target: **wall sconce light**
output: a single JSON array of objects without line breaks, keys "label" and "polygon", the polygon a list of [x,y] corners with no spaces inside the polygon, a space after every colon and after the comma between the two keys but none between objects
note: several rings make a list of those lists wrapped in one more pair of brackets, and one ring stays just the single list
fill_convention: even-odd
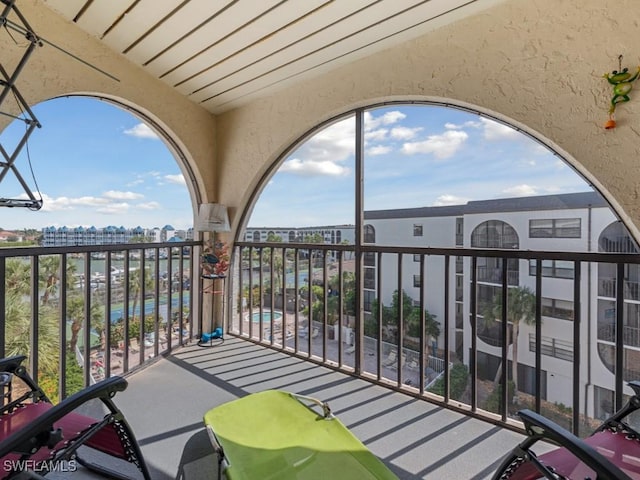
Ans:
[{"label": "wall sconce light", "polygon": [[632,83],[637,79],[640,73],[640,65],[634,74],[628,72],[628,68],[622,68],[621,64],[623,55],[618,55],[619,65],[618,70],[614,70],[610,73],[606,73],[602,76],[613,86],[613,95],[611,99],[609,111],[609,119],[605,124],[605,129],[610,129],[615,128],[616,122],[614,118],[614,113],[618,103],[626,102],[630,100],[628,95],[631,91],[633,87]]},{"label": "wall sconce light", "polygon": [[214,203],[208,203],[199,205],[198,217],[196,223],[196,229],[202,232],[226,232],[231,231],[228,214],[227,207],[223,205]]}]

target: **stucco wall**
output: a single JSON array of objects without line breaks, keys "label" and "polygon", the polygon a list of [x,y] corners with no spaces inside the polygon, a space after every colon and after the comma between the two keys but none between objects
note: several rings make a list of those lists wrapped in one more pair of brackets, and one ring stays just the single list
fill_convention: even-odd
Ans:
[{"label": "stucco wall", "polygon": [[[217,117],[219,200],[237,209],[244,204],[266,170],[291,143],[319,122],[350,109],[386,100],[446,100],[493,114],[536,135],[565,157],[605,195],[636,236],[640,222],[639,187],[640,162],[638,155],[640,124],[640,84],[632,100],[618,108],[618,128],[604,130],[611,90],[602,74],[618,68],[618,54],[624,54],[623,64],[634,70],[640,60],[640,48],[636,38],[640,21],[640,7],[632,0],[512,0],[472,17],[442,28],[415,40],[375,55]],[[233,219],[237,227],[238,217],[236,213]]]},{"label": "stucco wall", "polygon": [[[35,32],[45,40],[116,77],[119,81],[114,80],[65,54],[47,43],[42,47],[35,50],[16,82],[17,87],[27,102],[32,105],[51,98],[71,94],[89,94],[103,96],[134,108],[151,119],[171,137],[195,176],[194,182],[189,182],[186,168],[182,169],[188,183],[195,214],[196,192],[199,191],[204,201],[212,201],[215,176],[215,118],[205,110],[178,94],[164,84],[154,79],[119,55],[107,50],[93,38],[48,9],[38,0],[21,0],[16,4]],[[11,31],[11,36],[5,31],[0,33],[0,63],[12,74],[28,43],[20,33]],[[13,104],[10,96],[3,106],[3,110],[10,108]],[[9,118],[0,116],[0,130],[4,127]]]}]

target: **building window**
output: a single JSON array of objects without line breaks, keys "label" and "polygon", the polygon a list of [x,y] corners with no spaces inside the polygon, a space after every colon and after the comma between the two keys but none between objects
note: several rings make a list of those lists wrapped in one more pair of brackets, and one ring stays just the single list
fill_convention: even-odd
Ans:
[{"label": "building window", "polygon": [[476,227],[472,233],[471,238],[471,246],[477,248],[511,248],[516,249],[519,245],[519,241],[518,236],[514,229],[508,224],[499,220],[490,220],[484,222]]},{"label": "building window", "polygon": [[581,218],[565,218],[563,219],[531,219],[529,222],[529,238],[581,238]]},{"label": "building window", "polygon": [[376,254],[373,252],[364,252],[364,265],[366,266],[370,266],[374,267],[376,264]]},{"label": "building window", "polygon": [[372,244],[376,242],[375,237],[376,239],[375,232],[375,228],[371,225],[364,225],[363,239],[364,243],[370,243]]},{"label": "building window", "polygon": [[[542,260],[541,275],[544,277],[570,279],[574,279],[574,262],[570,261],[554,260]],[[536,275],[536,268],[537,260],[530,260],[529,267],[529,273],[532,277]]]},{"label": "building window", "polygon": [[463,218],[458,217],[460,218],[456,218],[456,226],[455,245],[458,246],[462,246],[463,244]]},{"label": "building window", "polygon": [[421,254],[414,254],[413,257],[413,262],[420,262],[421,260]]},{"label": "building window", "polygon": [[543,316],[565,320],[574,321],[574,305],[572,301],[562,300],[544,297],[541,299],[542,303],[542,309],[541,313]]},{"label": "building window", "polygon": [[413,286],[416,288],[420,288],[421,286],[421,276],[419,275],[413,275]]},{"label": "building window", "polygon": [[363,293],[363,309],[367,312],[371,312],[372,310],[372,306],[375,299],[375,292],[374,292],[370,290],[365,290]]},{"label": "building window", "polygon": [[421,224],[414,224],[413,227],[413,235],[414,237],[419,236],[419,237],[423,236],[423,225]]},{"label": "building window", "polygon": [[376,288],[375,283],[375,269],[373,268],[364,268],[364,288],[366,289],[373,290]]}]

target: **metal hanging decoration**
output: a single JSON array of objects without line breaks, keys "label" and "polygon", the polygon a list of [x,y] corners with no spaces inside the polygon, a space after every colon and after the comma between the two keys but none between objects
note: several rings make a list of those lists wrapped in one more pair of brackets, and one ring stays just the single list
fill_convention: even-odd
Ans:
[{"label": "metal hanging decoration", "polygon": [[602,76],[613,86],[613,95],[610,102],[609,115],[609,119],[605,124],[605,129],[611,129],[615,128],[616,124],[614,117],[615,110],[618,103],[626,102],[630,100],[628,95],[631,91],[633,87],[633,82],[637,79],[640,74],[640,65],[633,74],[628,72],[628,68],[622,68],[622,61],[623,55],[618,55],[619,65],[618,70],[614,70],[610,73],[606,73]]},{"label": "metal hanging decoration", "polygon": [[[119,81],[116,77],[37,35],[15,4],[17,0],[0,0],[0,30],[5,30],[10,37],[17,43],[10,32],[16,32],[24,36],[28,44],[14,69],[7,70],[0,60],[0,115],[9,117],[10,119],[24,122],[26,126],[25,132],[13,150],[8,150],[0,141],[0,185],[9,173],[13,173],[14,177],[23,189],[24,194],[16,198],[8,198],[0,196],[0,207],[25,207],[32,210],[39,210],[43,204],[42,196],[38,190],[36,181],[28,157],[30,169],[36,189],[35,193],[17,168],[17,159],[25,147],[28,156],[28,140],[35,129],[42,127],[26,100],[21,94],[17,87],[17,80],[36,48],[48,45],[106,76],[114,80]],[[4,105],[8,97],[14,99],[16,104],[12,110]],[[13,113],[17,108],[19,115]]]}]

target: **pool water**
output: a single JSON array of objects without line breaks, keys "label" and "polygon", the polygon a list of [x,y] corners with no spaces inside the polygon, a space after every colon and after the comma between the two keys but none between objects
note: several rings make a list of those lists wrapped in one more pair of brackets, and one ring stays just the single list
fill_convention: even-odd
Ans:
[{"label": "pool water", "polygon": [[279,320],[283,315],[279,312],[263,311],[262,314],[262,320],[261,317],[260,312],[256,312],[252,313],[252,322],[256,323],[260,323],[261,320],[263,324],[264,323],[270,323],[273,314],[273,320]]}]

